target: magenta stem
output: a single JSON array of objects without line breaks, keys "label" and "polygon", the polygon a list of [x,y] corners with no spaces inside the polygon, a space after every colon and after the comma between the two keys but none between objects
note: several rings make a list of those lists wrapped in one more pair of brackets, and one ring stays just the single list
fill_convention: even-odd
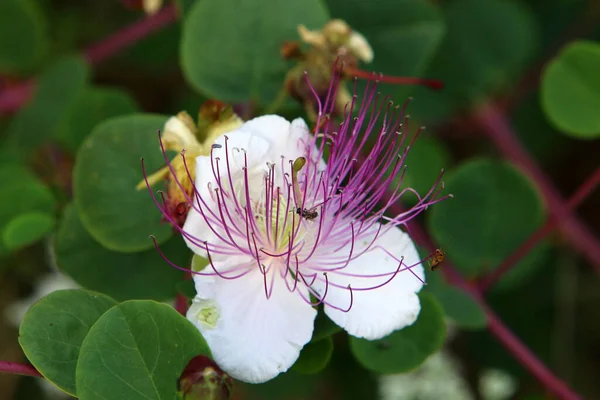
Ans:
[{"label": "magenta stem", "polygon": [[20,107],[32,96],[35,84],[33,80],[26,81],[14,86],[4,89],[0,94],[0,114],[9,113],[13,113],[19,110]]},{"label": "magenta stem", "polygon": [[[122,50],[133,45],[140,40],[161,29],[168,25],[177,19],[178,13],[175,4],[170,4],[155,14],[140,20],[120,30],[97,43],[91,45],[82,53],[89,65],[94,65],[103,61],[117,54]],[[0,114],[5,114],[15,112],[25,103],[31,98],[35,84],[34,80],[30,80],[5,90],[0,93]]]},{"label": "magenta stem", "polygon": [[178,13],[174,3],[164,7],[156,13],[120,30],[99,42],[88,47],[84,52],[84,56],[90,65],[94,65],[107,59],[144,38],[168,25],[177,19]]},{"label": "magenta stem", "polygon": [[178,293],[175,299],[175,303],[174,307],[176,311],[178,311],[181,315],[185,316],[187,312],[189,307],[189,303],[187,298],[182,293]]},{"label": "magenta stem", "polygon": [[[492,335],[543,385],[546,389],[562,400],[578,400],[582,398],[576,393],[564,382],[559,378],[540,360],[536,356],[532,351],[528,349],[510,329],[504,325],[501,320],[486,303],[483,297],[476,287],[469,283],[454,269],[449,261],[445,261],[442,270],[450,283],[466,291],[472,295],[474,300],[481,306],[486,315],[488,324],[487,327]],[[416,241],[433,251],[436,247],[420,226],[413,221],[409,222],[409,226],[410,231]]]},{"label": "magenta stem", "polygon": [[[516,265],[518,261],[525,257],[537,244],[547,236],[559,225],[560,221],[556,218],[551,216],[544,225],[535,232],[497,267],[490,273],[479,281],[478,287],[481,292],[486,291],[492,286],[507,272]],[[597,168],[593,174],[589,177],[585,181],[567,203],[569,211],[573,210],[587,198],[600,182],[600,168]]]},{"label": "magenta stem", "polygon": [[0,361],[0,372],[3,372],[11,374],[24,375],[29,376],[42,377],[42,375],[32,366],[28,364],[23,364],[5,361]]},{"label": "magenta stem", "polygon": [[600,274],[600,243],[589,230],[577,217],[572,214],[568,205],[563,199],[558,191],[522,146],[504,116],[494,105],[486,104],[476,112],[475,119],[505,156],[523,169],[535,183],[547,203],[551,214],[558,222],[563,232],[573,247],[589,261]]}]

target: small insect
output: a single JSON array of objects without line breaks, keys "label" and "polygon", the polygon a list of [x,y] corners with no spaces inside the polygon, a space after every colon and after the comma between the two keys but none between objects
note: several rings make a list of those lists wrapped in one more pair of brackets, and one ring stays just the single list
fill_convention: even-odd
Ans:
[{"label": "small insect", "polygon": [[442,264],[444,262],[446,253],[442,250],[438,248],[439,249],[436,249],[429,262],[430,270],[433,271],[437,270]]},{"label": "small insect", "polygon": [[310,210],[303,208],[299,207],[296,209],[296,213],[308,221],[311,221],[317,218],[319,214],[318,213],[315,209],[310,209]]}]

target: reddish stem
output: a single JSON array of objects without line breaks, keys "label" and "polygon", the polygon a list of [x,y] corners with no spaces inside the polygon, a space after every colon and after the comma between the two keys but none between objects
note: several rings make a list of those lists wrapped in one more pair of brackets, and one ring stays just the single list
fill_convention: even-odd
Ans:
[{"label": "reddish stem", "polygon": [[363,79],[374,81],[376,80],[383,83],[405,85],[416,85],[425,86],[435,90],[441,90],[444,86],[443,82],[434,79],[430,79],[413,77],[405,77],[389,76],[366,71],[351,67],[344,67],[344,72],[349,75]]},{"label": "reddish stem", "polygon": [[[560,221],[554,217],[550,217],[544,225],[535,232],[521,245],[511,254],[496,268],[479,282],[478,286],[481,291],[486,291],[493,285],[520,260],[526,256],[535,246],[559,225]],[[596,187],[600,182],[600,168],[597,168],[593,174],[589,177],[585,181],[567,203],[567,206],[570,211],[574,210]]]},{"label": "reddish stem", "polygon": [[[165,7],[155,14],[140,20],[120,30],[99,42],[92,45],[83,52],[83,56],[90,65],[94,65],[103,61],[117,54],[122,50],[133,45],[138,41],[163,28],[177,19],[178,13],[175,3]],[[0,93],[0,114],[15,112],[25,103],[31,98],[35,84],[34,80],[30,80],[5,90]]]},{"label": "reddish stem", "polygon": [[187,298],[181,293],[179,293],[176,295],[174,308],[182,315],[185,316],[189,307],[189,303]]},{"label": "reddish stem", "polygon": [[[476,287],[466,281],[452,266],[450,262],[446,260],[442,269],[449,282],[471,294],[473,298],[482,308],[486,315],[489,331],[546,389],[562,400],[578,400],[582,398],[577,394],[565,383],[548,369],[542,361],[538,359],[534,353],[529,350],[509,328],[505,326],[501,320],[486,303],[483,297]],[[416,241],[433,251],[436,247],[420,226],[414,221],[409,223],[410,227],[410,231]],[[398,206],[398,210],[390,210],[394,213],[400,211]]]},{"label": "reddish stem", "polygon": [[574,248],[589,260],[592,266],[600,272],[600,243],[582,222],[571,213],[568,205],[562,198],[560,194],[541,169],[532,159],[520,143],[502,113],[494,105],[488,104],[480,108],[475,115],[475,119],[496,145],[507,157],[520,166],[531,178],[537,186],[547,203],[553,217],[558,221],[564,234]]},{"label": "reddish stem", "polygon": [[170,4],[156,13],[120,30],[97,43],[90,46],[84,51],[84,55],[88,62],[92,65],[96,64],[118,53],[122,50],[134,44],[140,40],[161,29],[177,19],[178,13],[175,4]]},{"label": "reddish stem", "polygon": [[34,80],[29,80],[3,90],[0,94],[0,113],[13,113],[19,110],[20,107],[32,96],[35,84]]},{"label": "reddish stem", "polygon": [[11,374],[24,375],[29,376],[42,377],[42,375],[32,366],[28,364],[23,364],[5,361],[0,361],[0,372],[3,372]]}]

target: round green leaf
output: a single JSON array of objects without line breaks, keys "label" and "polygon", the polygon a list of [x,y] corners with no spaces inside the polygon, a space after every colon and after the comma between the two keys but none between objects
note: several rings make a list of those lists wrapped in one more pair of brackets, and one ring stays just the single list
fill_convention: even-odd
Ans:
[{"label": "round green leaf", "polygon": [[54,225],[54,217],[49,214],[41,212],[29,212],[20,215],[10,220],[4,229],[2,236],[4,245],[7,249],[12,250],[26,246],[39,240],[51,232]]},{"label": "round green leaf", "polygon": [[133,113],[137,112],[139,108],[133,98],[126,92],[120,89],[99,87],[88,87],[83,92],[75,105],[70,111],[69,115],[65,118],[61,127],[57,132],[56,139],[62,143],[68,150],[75,152],[84,139],[91,133],[93,128],[98,124],[109,118]]},{"label": "round green leaf", "polygon": [[[184,273],[165,262],[155,248],[135,253],[123,253],[111,251],[103,247],[92,238],[82,225],[75,207],[69,205],[65,210],[54,240],[54,249],[57,265],[80,285],[87,288],[108,294],[119,300],[136,299],[146,299],[165,300],[173,298],[178,291],[178,286],[184,279]],[[174,237],[161,246],[161,250],[173,263],[184,266],[188,265],[190,258],[190,253],[180,237]]]},{"label": "round green leaf", "polygon": [[[442,171],[450,166],[450,156],[448,151],[440,141],[433,137],[422,134],[411,148],[406,158],[405,166],[407,167],[404,176],[402,186],[415,189],[419,195],[424,196],[429,192],[440,175]],[[402,198],[408,202],[416,203],[417,199],[413,194],[408,194]]]},{"label": "round green leaf", "polygon": [[512,0],[456,0],[441,3],[441,9],[446,22],[446,34],[436,54],[431,60],[429,69],[424,75],[430,78],[440,79],[446,85],[442,91],[435,92],[425,88],[416,88],[412,94],[416,100],[410,107],[411,114],[421,117],[448,117],[456,109],[479,101],[490,93],[496,92],[513,85],[517,77],[535,54],[538,43],[539,29],[531,12],[520,2]]},{"label": "round green leaf", "polygon": [[446,316],[454,321],[460,328],[470,330],[477,330],[484,329],[487,324],[487,318],[483,309],[474,300],[471,296],[459,289],[454,287],[444,286],[432,291],[442,307]]},{"label": "round green leaf", "polygon": [[192,7],[197,1],[198,0],[177,0],[176,3],[181,14],[185,17]]},{"label": "round green leaf", "polygon": [[341,331],[343,329],[337,325],[326,315],[322,309],[320,309],[315,320],[313,335],[311,341],[312,342],[316,342],[331,336]]},{"label": "round green leaf", "polygon": [[433,4],[420,0],[379,0],[376,5],[360,0],[326,0],[333,18],[340,18],[344,20],[354,29],[364,35],[373,49],[375,56],[372,64],[365,65],[364,68],[386,74],[412,76],[421,74],[433,55],[444,34],[444,24],[441,14]]},{"label": "round green leaf", "polygon": [[117,304],[113,299],[100,294],[83,290],[63,290],[56,291],[41,299],[30,308],[25,315],[19,329],[19,342],[25,354],[29,360],[44,377],[62,390],[74,396],[76,395],[75,372],[81,345],[90,328],[102,314]]},{"label": "round green leaf", "polygon": [[41,9],[36,1],[28,0],[2,0],[0,4],[0,71],[12,73],[31,68],[46,52],[49,43],[48,39],[47,24]]},{"label": "round green leaf", "polygon": [[48,67],[37,80],[37,86],[31,101],[15,115],[8,128],[8,136],[19,151],[30,152],[56,134],[62,123],[85,89],[89,73],[89,68],[82,57],[76,56],[68,56],[60,59]]},{"label": "round green leaf", "polygon": [[[497,266],[539,227],[545,220],[545,210],[541,199],[529,180],[509,163],[484,159],[479,159],[464,164],[448,175],[445,184],[446,190],[454,195],[454,198],[437,204],[428,214],[430,230],[437,242],[457,268],[470,277],[475,277],[488,272]],[[532,269],[540,265],[544,247],[538,247],[516,265],[512,273],[530,273]]]},{"label": "round green leaf", "polygon": [[542,83],[542,102],[546,115],[557,128],[564,131],[571,136],[583,139],[594,139],[600,137],[600,116],[597,111],[600,107],[600,76],[598,72],[600,68],[600,44],[587,41],[577,41],[565,47],[557,57],[549,63],[544,73]]},{"label": "round green leaf", "polygon": [[329,336],[317,341],[312,341],[306,345],[303,348],[298,359],[292,367],[292,370],[304,374],[314,374],[324,369],[327,365],[332,355],[334,346],[331,336]]},{"label": "round green leaf", "polygon": [[312,29],[321,27],[328,19],[327,11],[320,0],[288,0],[284,2],[277,0],[201,0],[194,4],[185,19],[180,50],[181,64],[186,79],[198,90],[210,97],[231,102],[246,101],[251,99],[261,104],[266,104],[276,96],[282,86],[288,66],[279,53],[283,42],[298,39],[297,26],[303,24]]},{"label": "round green leaf", "polygon": [[350,337],[350,348],[357,360],[367,368],[376,372],[386,374],[405,372],[415,369],[420,365],[431,355],[441,349],[446,337],[446,330],[442,308],[431,294],[425,293],[420,293],[421,310],[417,320],[414,324],[401,330],[394,332],[380,340],[370,341],[353,337]]},{"label": "round green leaf", "polygon": [[[0,232],[4,232],[8,224],[17,216],[32,212],[39,212],[48,215],[53,213],[55,205],[55,200],[51,191],[42,183],[21,165],[17,164],[7,164],[0,167],[0,181],[2,184],[0,187],[0,197],[2,200],[0,203]],[[0,255],[8,250],[4,244],[4,240],[0,240]],[[17,221],[17,228],[19,224]]]},{"label": "round green leaf", "polygon": [[176,399],[177,383],[179,377],[189,360],[198,355],[211,356],[209,348],[199,331],[186,319],[169,306],[151,301],[127,301],[106,312],[92,327],[82,345],[76,371],[77,395],[82,400],[108,399],[149,400]]},{"label": "round green leaf", "polygon": [[165,165],[163,156],[159,149],[157,130],[162,129],[167,117],[156,115],[136,114],[110,119],[97,126],[79,149],[74,170],[74,198],[82,221],[87,231],[101,244],[108,249],[123,252],[133,252],[145,250],[154,247],[147,235],[154,234],[158,242],[163,242],[173,234],[169,224],[161,223],[162,213],[157,207],[146,189],[136,190],[136,186],[143,178],[140,157],[144,158],[146,170],[150,174]]}]

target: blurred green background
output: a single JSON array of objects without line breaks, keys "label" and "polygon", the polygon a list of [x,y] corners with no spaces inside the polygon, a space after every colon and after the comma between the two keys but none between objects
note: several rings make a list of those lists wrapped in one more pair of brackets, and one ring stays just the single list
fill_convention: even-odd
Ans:
[{"label": "blurred green background", "polygon": [[[407,183],[424,195],[443,167],[446,192],[455,198],[430,209],[420,221],[454,266],[469,280],[487,275],[549,218],[554,207],[540,187],[540,180],[519,159],[519,143],[565,200],[600,166],[600,3],[593,0],[187,0],[162,5],[165,26],[90,66],[83,51],[127,26],[148,17],[132,1],[0,0],[0,310],[0,360],[22,361],[24,357],[17,340],[17,327],[28,297],[74,283],[46,278],[57,267],[78,284],[122,300],[131,298],[169,300],[182,279],[154,252],[140,207],[153,207],[149,202],[122,195],[140,176],[119,180],[121,168],[136,171],[141,151],[154,150],[155,142],[138,143],[138,132],[159,129],[167,116],[185,110],[195,117],[202,102],[210,97],[233,103],[247,117],[262,112],[275,98],[292,63],[282,59],[278,51],[284,41],[297,40],[296,25],[302,23],[315,30],[331,18],[341,18],[366,37],[375,52],[374,62],[361,68],[391,75],[437,78],[446,84],[442,91],[384,85],[380,89],[400,104],[410,95],[411,126],[427,125],[408,158]],[[353,357],[352,342],[342,333],[333,336],[334,352],[326,368],[316,375],[292,371],[263,386],[238,385],[237,399],[545,399],[553,397],[485,330],[485,316],[471,298],[444,283],[440,271],[430,275],[428,291],[440,306],[449,327],[443,350],[409,375],[379,375],[386,367],[367,368]],[[491,306],[515,333],[560,377],[585,398],[600,398],[600,336],[598,266],[576,250],[577,237],[556,231],[532,250],[485,296]],[[86,150],[93,129],[107,119],[140,112],[159,114],[134,123],[116,140],[125,140],[121,155],[108,150],[95,160]],[[45,391],[35,379],[0,374],[0,399],[50,399],[57,394]],[[593,193],[574,213],[592,236],[600,237],[600,192]],[[104,211],[95,213],[84,195],[91,192],[116,220],[129,217],[137,227],[116,228],[99,224]],[[99,184],[86,186],[99,165],[114,162],[117,168]],[[303,107],[289,100],[281,111],[288,117],[303,114]],[[509,123],[516,141],[509,140],[491,115]],[[142,263],[152,272],[138,277],[137,266]],[[183,247],[175,238],[168,242],[174,253]],[[169,228],[161,227],[162,241],[169,239]],[[78,215],[71,206],[74,192]],[[125,128],[113,119],[114,130]]]}]

